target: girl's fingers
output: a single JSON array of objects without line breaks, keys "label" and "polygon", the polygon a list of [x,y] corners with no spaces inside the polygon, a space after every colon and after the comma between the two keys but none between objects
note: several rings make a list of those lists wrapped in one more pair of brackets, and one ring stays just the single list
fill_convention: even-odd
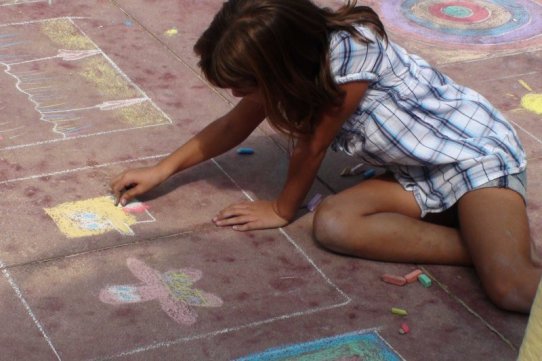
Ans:
[{"label": "girl's fingers", "polygon": [[249,209],[246,205],[240,204],[236,204],[228,207],[219,212],[213,219],[213,221],[217,221],[226,219],[231,217],[248,214],[249,213]]},{"label": "girl's fingers", "polygon": [[115,199],[118,199],[122,206],[125,206],[127,203],[138,195],[144,192],[141,185],[136,185],[136,186],[129,188],[131,187],[124,187],[125,191],[119,193],[119,197]]},{"label": "girl's fingers", "polygon": [[259,223],[256,221],[251,221],[253,222],[248,222],[244,224],[239,225],[235,225],[231,228],[237,231],[249,231],[255,229],[259,229],[260,227]]},{"label": "girl's fingers", "polygon": [[254,218],[251,216],[245,215],[241,215],[239,216],[235,216],[214,222],[218,226],[240,226],[254,221]]}]

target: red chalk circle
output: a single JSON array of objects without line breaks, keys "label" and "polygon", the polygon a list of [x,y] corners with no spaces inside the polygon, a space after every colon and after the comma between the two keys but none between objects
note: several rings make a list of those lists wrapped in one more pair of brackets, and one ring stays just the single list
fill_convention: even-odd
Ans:
[{"label": "red chalk circle", "polygon": [[465,23],[472,23],[481,22],[487,20],[491,15],[490,11],[486,8],[475,3],[462,1],[453,1],[434,4],[428,7],[429,13],[434,17],[449,21]]}]

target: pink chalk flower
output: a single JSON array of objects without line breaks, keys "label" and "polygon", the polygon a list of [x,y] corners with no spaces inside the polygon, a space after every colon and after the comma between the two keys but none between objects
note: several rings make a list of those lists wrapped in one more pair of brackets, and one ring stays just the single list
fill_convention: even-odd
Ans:
[{"label": "pink chalk flower", "polygon": [[102,302],[116,305],[142,302],[156,300],[160,303],[162,310],[177,322],[186,325],[191,325],[196,322],[197,314],[190,306],[209,307],[220,307],[224,302],[217,296],[190,286],[202,277],[202,271],[191,268],[185,268],[161,273],[149,267],[145,263],[134,258],[127,258],[127,265],[131,272],[143,283],[136,285],[116,285],[107,287],[101,290],[99,297]]}]

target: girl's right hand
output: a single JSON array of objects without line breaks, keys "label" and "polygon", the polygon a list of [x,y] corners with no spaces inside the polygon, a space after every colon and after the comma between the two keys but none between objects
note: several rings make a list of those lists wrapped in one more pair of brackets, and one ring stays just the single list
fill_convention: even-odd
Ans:
[{"label": "girl's right hand", "polygon": [[163,175],[159,168],[155,166],[151,167],[138,168],[127,170],[115,177],[111,183],[111,187],[115,200],[115,206],[119,203],[124,206],[133,198],[148,191],[163,182],[168,176]]}]

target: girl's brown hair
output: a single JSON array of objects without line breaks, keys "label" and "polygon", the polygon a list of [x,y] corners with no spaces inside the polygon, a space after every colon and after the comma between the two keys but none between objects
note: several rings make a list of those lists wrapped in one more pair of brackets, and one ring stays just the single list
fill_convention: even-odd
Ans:
[{"label": "girl's brown hair", "polygon": [[357,5],[355,0],[347,2],[336,11],[319,7],[308,0],[227,0],[194,46],[194,51],[200,58],[199,64],[205,76],[213,85],[223,88],[247,89],[260,90],[265,100],[266,113],[271,124],[281,131],[294,137],[312,132],[319,115],[326,107],[341,105],[344,95],[332,77],[330,68],[329,43],[331,33],[340,30],[347,31],[360,42],[371,42],[355,29],[356,24],[368,25],[383,38],[387,38],[384,28],[376,13],[369,7]]}]

